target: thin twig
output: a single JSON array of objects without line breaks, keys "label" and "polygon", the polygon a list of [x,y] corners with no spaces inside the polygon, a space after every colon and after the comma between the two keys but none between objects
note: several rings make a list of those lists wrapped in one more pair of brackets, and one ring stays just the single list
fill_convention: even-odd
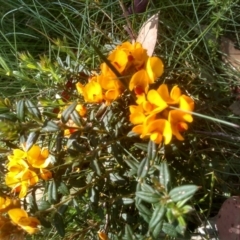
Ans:
[{"label": "thin twig", "polygon": [[128,18],[128,14],[126,9],[122,1],[123,0],[119,0],[119,3],[121,8],[123,12],[123,17],[124,15],[127,25],[128,26],[124,26],[124,28],[128,33],[130,36],[131,40],[135,40],[136,39],[136,35],[133,30],[132,27],[132,26]]}]

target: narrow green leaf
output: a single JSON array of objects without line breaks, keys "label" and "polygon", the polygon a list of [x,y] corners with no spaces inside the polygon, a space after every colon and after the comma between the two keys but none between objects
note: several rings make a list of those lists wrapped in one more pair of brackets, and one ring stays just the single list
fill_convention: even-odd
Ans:
[{"label": "narrow green leaf", "polygon": [[45,121],[42,127],[41,132],[55,132],[60,130],[59,126],[55,123],[51,121]]},{"label": "narrow green leaf", "polygon": [[176,230],[173,224],[168,223],[164,222],[162,227],[162,231],[168,235],[172,237],[177,237],[177,235],[178,235]]},{"label": "narrow green leaf", "polygon": [[48,201],[52,204],[56,203],[57,201],[57,188],[56,183],[54,180],[50,182],[48,188]]},{"label": "narrow green leaf", "polygon": [[184,186],[177,187],[173,189],[169,192],[169,195],[172,200],[173,201],[175,202],[182,201],[187,198],[191,198],[198,189],[198,186],[194,185],[182,185]]},{"label": "narrow green leaf", "polygon": [[144,143],[134,143],[134,147],[135,146],[141,150],[145,152],[147,152],[148,148],[148,145]]},{"label": "narrow green leaf", "polygon": [[25,105],[29,113],[34,117],[40,120],[41,120],[41,114],[39,110],[29,99],[25,99]]},{"label": "narrow green leaf", "polygon": [[71,114],[75,109],[77,105],[77,102],[74,102],[64,110],[61,115],[61,120],[64,124],[68,121]]},{"label": "narrow green leaf", "polygon": [[125,205],[129,205],[134,203],[134,199],[130,198],[123,198],[121,199],[124,206]]},{"label": "narrow green leaf", "polygon": [[148,145],[147,157],[149,160],[150,161],[154,161],[155,158],[157,154],[156,144],[152,141],[150,139]]},{"label": "narrow green leaf", "polygon": [[89,193],[90,195],[90,197],[89,198],[92,203],[98,204],[99,198],[99,191],[98,190],[95,186],[91,188]]},{"label": "narrow green leaf", "polygon": [[6,120],[14,122],[18,120],[17,116],[15,114],[8,112],[9,113],[4,113],[0,114],[0,120]]},{"label": "narrow green leaf", "polygon": [[166,210],[165,206],[159,203],[154,210],[153,214],[152,215],[151,219],[149,223],[149,228],[152,230],[150,231],[154,231],[155,227],[159,225],[158,224],[163,218],[165,214]]},{"label": "narrow green leaf", "polygon": [[53,218],[53,222],[52,222],[56,229],[58,233],[61,237],[64,237],[65,235],[65,225],[62,217],[61,214],[60,214],[57,212],[55,212]]},{"label": "narrow green leaf", "polygon": [[16,107],[16,112],[17,116],[20,121],[24,121],[25,119],[25,101],[26,100],[22,99],[18,101]]},{"label": "narrow green leaf", "polygon": [[138,173],[137,171],[138,178],[142,178],[146,177],[149,169],[150,161],[148,157],[145,157],[141,162],[138,168]]},{"label": "narrow green leaf", "polygon": [[141,183],[141,190],[147,192],[156,193],[156,191],[149,185],[145,183]]},{"label": "narrow green leaf", "polygon": [[154,239],[159,239],[161,231],[162,231],[163,221],[158,221],[156,225],[152,231],[152,235]]},{"label": "narrow green leaf", "polygon": [[166,162],[162,162],[160,166],[160,170],[159,179],[160,183],[165,187],[166,191],[168,191],[168,189],[170,182],[170,175],[167,163]]},{"label": "narrow green leaf", "polygon": [[101,163],[97,160],[99,159],[96,158],[92,159],[90,165],[92,169],[96,172],[98,176],[101,176],[102,174],[102,170]]},{"label": "narrow green leaf", "polygon": [[51,204],[47,201],[43,200],[41,201],[37,201],[38,210],[41,211],[43,211],[51,207]]},{"label": "narrow green leaf", "polygon": [[78,112],[74,109],[72,113],[70,115],[71,118],[76,125],[80,127],[82,126],[81,117]]},{"label": "narrow green leaf", "polygon": [[139,211],[139,212],[143,213],[149,217],[149,221],[150,220],[152,213],[149,208],[148,208],[142,203],[137,203],[136,206]]},{"label": "narrow green leaf", "polygon": [[127,223],[125,226],[125,232],[124,239],[129,240],[134,240],[133,236],[134,236],[133,232],[131,228]]},{"label": "narrow green leaf", "polygon": [[28,137],[26,143],[26,151],[29,151],[31,148],[36,142],[38,138],[40,133],[38,132],[40,131],[35,131],[37,132],[31,132]]},{"label": "narrow green leaf", "polygon": [[61,182],[58,188],[59,192],[63,194],[64,195],[69,195],[70,193],[68,189],[68,188],[64,182]]},{"label": "narrow green leaf", "polygon": [[138,171],[139,163],[138,161],[130,159],[126,159],[125,161],[128,166],[135,172],[137,172]]},{"label": "narrow green leaf", "polygon": [[140,192],[136,192],[136,196],[149,203],[155,203],[159,202],[161,197],[158,194],[150,192],[138,191]]}]

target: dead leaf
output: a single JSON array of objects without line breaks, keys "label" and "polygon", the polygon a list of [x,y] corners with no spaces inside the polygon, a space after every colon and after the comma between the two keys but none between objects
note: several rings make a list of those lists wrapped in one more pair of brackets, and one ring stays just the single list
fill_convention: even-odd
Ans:
[{"label": "dead leaf", "polygon": [[158,17],[159,13],[158,13],[154,15],[145,22],[144,23],[141,28],[137,37],[136,42],[138,42],[142,44],[143,48],[147,49],[147,52],[148,56],[152,56],[152,55],[154,51],[157,39],[158,27]]},{"label": "dead leaf", "polygon": [[240,71],[240,50],[236,49],[234,45],[234,42],[227,38],[223,37],[221,39],[221,50],[223,54],[224,52],[223,59],[224,61],[231,64],[232,67],[237,70]]},{"label": "dead leaf", "polygon": [[233,240],[240,239],[240,220],[239,216],[240,212],[240,197],[238,196],[235,196],[228,198],[223,204],[218,214],[217,219],[217,226],[220,240]]}]

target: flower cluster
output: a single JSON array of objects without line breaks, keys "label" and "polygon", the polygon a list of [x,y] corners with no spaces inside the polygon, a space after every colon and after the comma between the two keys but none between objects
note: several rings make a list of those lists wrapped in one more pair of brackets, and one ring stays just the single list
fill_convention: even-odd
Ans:
[{"label": "flower cluster", "polygon": [[[139,95],[137,101],[138,105],[134,105],[130,106],[130,121],[135,125],[132,130],[134,132],[140,135],[141,138],[150,137],[150,139],[156,143],[161,143],[164,139],[164,143],[167,144],[171,141],[173,134],[179,141],[184,139],[181,133],[189,128],[187,124],[193,121],[191,113],[194,107],[194,103],[191,98],[183,94],[178,86],[174,86],[169,94],[168,88],[166,84],[162,84],[157,90],[152,89],[145,95]],[[179,108],[177,109],[172,109],[171,107]]]},{"label": "flower cluster", "polygon": [[[16,236],[22,234],[22,229],[30,234],[33,234],[39,231],[38,226],[40,223],[38,219],[34,217],[29,217],[27,213],[22,209],[20,207],[20,201],[16,199],[12,199],[8,197],[0,197],[0,239],[13,239],[10,237]],[[8,217],[6,214],[4,213],[8,213]],[[20,231],[19,229],[18,227],[20,227]]]},{"label": "flower cluster", "polygon": [[[116,47],[117,48],[108,56],[108,60],[115,69],[117,71],[112,71],[112,70],[107,63],[102,63],[100,67],[102,74],[91,77],[89,81],[85,86],[80,83],[76,84],[77,89],[80,94],[83,95],[85,101],[92,103],[98,103],[104,101],[109,104],[120,96],[126,86],[131,92],[133,89],[136,95],[142,94],[143,92],[147,93],[150,84],[154,83],[156,79],[162,75],[163,71],[163,63],[159,58],[155,57],[148,57],[146,49],[144,49],[140,43],[136,43],[132,44],[130,42],[126,42]],[[116,76],[116,72],[118,73]]]},{"label": "flower cluster", "polygon": [[142,138],[150,137],[150,139],[156,143],[161,143],[163,140],[165,144],[170,143],[173,135],[179,140],[183,140],[181,133],[189,128],[187,124],[193,121],[191,113],[194,108],[194,103],[191,98],[183,94],[178,86],[174,86],[170,93],[166,84],[162,84],[157,90],[153,89],[149,90],[149,85],[155,82],[157,78],[163,74],[164,68],[162,61],[157,57],[149,57],[146,51],[139,42],[134,44],[126,42],[116,47],[117,48],[108,56],[108,60],[115,70],[114,72],[108,63],[102,63],[100,67],[101,71],[101,75],[96,75],[90,78],[88,83],[85,86],[80,83],[76,84],[77,90],[84,98],[85,102],[94,103],[104,102],[108,104],[118,98],[126,87],[131,91],[134,91],[137,105],[130,105],[130,122],[135,125],[132,130]]},{"label": "flower cluster", "polygon": [[13,155],[8,155],[9,162],[7,165],[8,173],[6,174],[5,181],[6,185],[12,188],[12,192],[16,192],[19,193],[19,198],[23,198],[27,193],[29,187],[35,185],[39,180],[39,176],[45,180],[52,178],[52,173],[45,168],[50,165],[49,151],[46,149],[41,149],[38,145],[33,145],[29,151],[25,151],[18,149],[13,150]]}]

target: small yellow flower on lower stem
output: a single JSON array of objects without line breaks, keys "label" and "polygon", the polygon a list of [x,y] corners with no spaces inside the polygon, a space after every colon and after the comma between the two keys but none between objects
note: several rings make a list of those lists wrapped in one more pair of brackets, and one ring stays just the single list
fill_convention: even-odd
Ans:
[{"label": "small yellow flower on lower stem", "polygon": [[27,212],[22,209],[18,208],[16,208],[8,211],[8,214],[11,219],[13,223],[19,226],[24,230],[30,234],[33,234],[39,231],[39,230],[38,226],[40,225],[40,221],[37,218],[33,217],[29,217],[27,213]]}]

